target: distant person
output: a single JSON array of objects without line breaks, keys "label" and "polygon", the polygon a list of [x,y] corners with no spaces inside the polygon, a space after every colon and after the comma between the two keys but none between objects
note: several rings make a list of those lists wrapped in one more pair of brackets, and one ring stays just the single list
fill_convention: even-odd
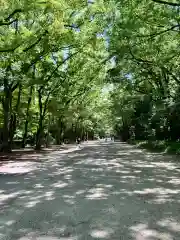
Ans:
[{"label": "distant person", "polygon": [[79,136],[77,139],[77,144],[80,145],[81,140]]},{"label": "distant person", "polygon": [[114,141],[114,136],[111,136],[111,141]]}]

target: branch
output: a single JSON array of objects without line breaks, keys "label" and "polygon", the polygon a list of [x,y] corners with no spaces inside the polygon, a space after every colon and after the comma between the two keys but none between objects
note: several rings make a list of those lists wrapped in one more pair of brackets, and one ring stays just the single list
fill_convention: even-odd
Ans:
[{"label": "branch", "polygon": [[158,3],[172,6],[177,6],[175,7],[180,6],[180,3],[176,3],[168,2],[161,0],[151,0],[154,2]]},{"label": "branch", "polygon": [[16,21],[17,21],[17,18],[11,21],[8,21],[17,13],[22,12],[22,10],[21,9],[17,9],[13,11],[8,17],[3,20],[5,21],[0,21],[0,26],[6,25],[6,26],[11,24]]},{"label": "branch", "polygon": [[80,29],[81,26],[84,25],[84,22],[78,25],[72,24],[71,25],[65,24],[64,27],[69,28],[76,30]]},{"label": "branch", "polygon": [[72,102],[75,102],[78,98],[80,95],[82,98],[83,93],[84,94],[91,89],[91,86],[87,85],[95,78],[97,77],[95,76],[93,77],[91,77],[89,81],[88,81],[86,86],[80,89],[79,89],[78,93],[77,93],[74,95],[67,101],[66,102],[65,104],[66,106]]},{"label": "branch", "polygon": [[50,75],[47,79],[47,81],[49,81],[57,70],[58,70],[59,67],[65,63],[65,62],[78,53],[79,52],[75,52],[75,53],[68,56],[68,57],[58,64],[56,68],[52,71]]},{"label": "branch", "polygon": [[37,63],[41,58],[42,57],[47,55],[48,53],[43,50],[43,51],[38,54],[37,55],[30,63],[24,63],[22,66],[21,71],[24,71],[22,72],[27,73],[31,67]]},{"label": "branch", "polygon": [[[82,96],[83,92],[84,94],[86,89],[83,89],[84,91],[76,94],[69,99],[65,104],[66,106],[71,103],[72,99],[73,100],[75,101],[79,96]],[[87,89],[88,89],[88,88],[87,87]]]},{"label": "branch", "polygon": [[17,18],[9,22],[6,22],[0,21],[0,26],[2,26],[6,25],[7,26],[17,21]]},{"label": "branch", "polygon": [[36,42],[31,45],[23,50],[23,52],[26,52],[32,48],[39,43],[42,39],[48,32],[47,29],[39,38]]},{"label": "branch", "polygon": [[50,95],[51,94],[53,90],[49,92],[45,101],[44,105],[43,114],[42,114],[44,117],[47,109],[47,107]]},{"label": "branch", "polygon": [[[57,65],[57,67],[52,71],[51,75],[47,78],[47,82],[51,79],[54,74],[62,64],[66,63],[65,62],[79,52],[74,52],[76,53],[72,54],[65,59]],[[52,93],[55,89],[56,91],[57,85],[55,85],[54,88],[52,88],[49,92],[45,101],[44,108],[42,114],[42,116],[46,116],[45,115],[47,109],[47,106],[51,92]],[[41,93],[41,92],[43,89],[44,85],[43,85],[38,89],[39,97]],[[42,107],[41,105],[41,109],[42,111]]]},{"label": "branch", "polygon": [[72,24],[72,25],[65,24],[64,27],[74,29],[76,29],[80,26],[76,26]]},{"label": "branch", "polygon": [[13,92],[17,89],[17,88],[19,85],[19,83],[16,83],[13,87],[13,83],[12,82],[9,86],[9,87],[12,93]]},{"label": "branch", "polygon": [[116,52],[114,52],[111,54],[106,58],[104,59],[99,63],[103,64],[107,64],[105,63],[111,59],[111,58],[116,56]]},{"label": "branch", "polygon": [[66,77],[62,79],[64,80],[60,82],[58,78],[58,80],[55,84],[50,90],[46,98],[44,105],[43,116],[45,116],[48,105],[48,102],[51,94],[55,92],[58,88],[59,85],[63,83],[66,79]]},{"label": "branch", "polygon": [[145,89],[144,91],[136,88],[134,90],[139,93],[143,94],[147,94],[147,91]]},{"label": "branch", "polygon": [[9,18],[11,18],[17,13],[23,12],[22,11],[22,9],[16,9],[4,20],[7,21],[11,19]]},{"label": "branch", "polygon": [[171,72],[165,67],[162,67],[162,69],[164,69],[171,77],[172,75],[172,77],[179,85],[180,81],[172,72]]},{"label": "branch", "polygon": [[135,57],[135,56],[129,46],[129,49],[130,53],[133,58],[134,59],[139,62],[150,64],[154,63],[151,61],[146,60],[139,58]]},{"label": "branch", "polygon": [[14,52],[17,48],[21,46],[21,44],[17,45],[16,47],[9,49],[0,49],[0,52],[3,53]]},{"label": "branch", "polygon": [[15,91],[15,88],[16,90],[19,85],[19,83],[15,84],[12,88],[12,92]]},{"label": "branch", "polygon": [[179,27],[180,27],[180,24],[176,24],[178,25],[175,25],[169,28],[159,32],[151,34],[145,35],[140,35],[136,37],[155,37],[167,32],[171,31],[176,28]]},{"label": "branch", "polygon": [[43,116],[45,116],[48,105],[49,100],[50,96],[54,91],[54,89],[55,91],[57,86],[55,85],[49,92],[46,98],[44,105]]},{"label": "branch", "polygon": [[[30,68],[40,60],[41,60],[41,57],[43,57],[47,55],[48,54],[50,53],[44,50],[41,51],[43,52],[38,53],[36,57],[29,63],[24,63],[22,67],[22,69],[24,68],[23,72],[24,71],[27,72]],[[66,49],[66,47],[61,47],[59,48],[55,47],[50,51],[55,52],[53,51],[58,51],[62,49]],[[72,46],[74,45],[70,45],[67,47]]]},{"label": "branch", "polygon": [[41,93],[42,89],[42,85],[37,91],[38,91],[38,101],[39,105],[40,115],[42,118],[42,110],[43,112],[42,105],[42,100],[41,102],[42,98],[42,91]]},{"label": "branch", "polygon": [[61,51],[59,50],[64,50],[72,48],[74,48],[78,45],[72,44],[70,44],[66,46],[59,47],[55,45],[52,45],[52,50],[50,51],[54,53],[55,52]]}]

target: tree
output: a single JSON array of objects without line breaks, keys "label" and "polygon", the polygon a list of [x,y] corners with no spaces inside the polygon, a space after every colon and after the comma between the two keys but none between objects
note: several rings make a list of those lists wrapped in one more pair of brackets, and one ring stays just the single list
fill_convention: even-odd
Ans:
[{"label": "tree", "polygon": [[[2,109],[2,120],[1,151],[10,151],[15,139],[22,139],[22,146],[24,147],[31,137],[31,141],[36,143],[36,148],[40,149],[49,126],[48,119],[51,119],[61,123],[65,112],[73,103],[80,96],[88,93],[93,85],[98,85],[105,77],[106,67],[103,63],[109,57],[104,42],[104,37],[97,36],[107,27],[106,13],[110,13],[110,7],[108,4],[98,3],[90,4],[79,1],[26,1],[14,1],[4,0],[1,4],[2,12],[0,21],[1,35],[0,47],[1,59],[1,81],[0,79],[1,90],[0,97]],[[52,111],[52,103],[54,103],[56,111],[63,111],[60,114]],[[99,70],[103,74],[99,77],[95,77]]]},{"label": "tree", "polygon": [[[177,121],[179,114],[178,103],[179,87],[179,76],[178,72],[179,58],[178,38],[179,32],[179,12],[178,3],[174,2],[160,1],[154,1],[150,0],[143,2],[133,0],[130,7],[126,1],[116,7],[114,24],[111,30],[110,52],[115,56],[115,68],[110,70],[108,79],[118,86],[112,95],[112,100],[114,104],[114,108],[117,116],[116,121],[119,131],[124,128],[124,119],[126,119],[126,139],[134,137],[136,139],[143,140],[166,140],[177,141],[179,133]],[[122,15],[117,15],[119,11]]]}]

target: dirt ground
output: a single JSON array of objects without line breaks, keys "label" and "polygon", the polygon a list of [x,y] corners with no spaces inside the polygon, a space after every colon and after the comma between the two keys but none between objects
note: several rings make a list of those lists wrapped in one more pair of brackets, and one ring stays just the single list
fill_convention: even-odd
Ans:
[{"label": "dirt ground", "polygon": [[[180,198],[180,164],[178,158],[155,153],[149,153],[126,144],[110,142],[90,142],[79,147],[73,146],[71,148],[43,153],[37,156],[37,161],[28,160],[30,161],[9,162],[4,165],[0,166],[1,171],[0,176],[0,240],[93,240],[98,239],[121,240],[180,240],[180,216],[179,212]],[[14,171],[3,171],[1,168],[6,166],[6,170],[14,167]]]}]

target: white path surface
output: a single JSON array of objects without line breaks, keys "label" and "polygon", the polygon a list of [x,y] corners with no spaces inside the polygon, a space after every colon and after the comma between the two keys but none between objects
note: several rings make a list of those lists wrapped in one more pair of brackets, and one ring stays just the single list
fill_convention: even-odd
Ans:
[{"label": "white path surface", "polygon": [[0,174],[0,240],[91,240],[95,239],[126,240],[180,240],[180,164],[177,157],[169,157],[158,154],[151,154],[128,145],[127,144],[106,142],[108,143],[89,142],[88,144],[62,152],[54,152],[48,155],[41,157],[44,162],[38,162],[33,166],[27,165],[22,168],[29,168],[28,173],[19,174],[9,172],[6,174]]}]

